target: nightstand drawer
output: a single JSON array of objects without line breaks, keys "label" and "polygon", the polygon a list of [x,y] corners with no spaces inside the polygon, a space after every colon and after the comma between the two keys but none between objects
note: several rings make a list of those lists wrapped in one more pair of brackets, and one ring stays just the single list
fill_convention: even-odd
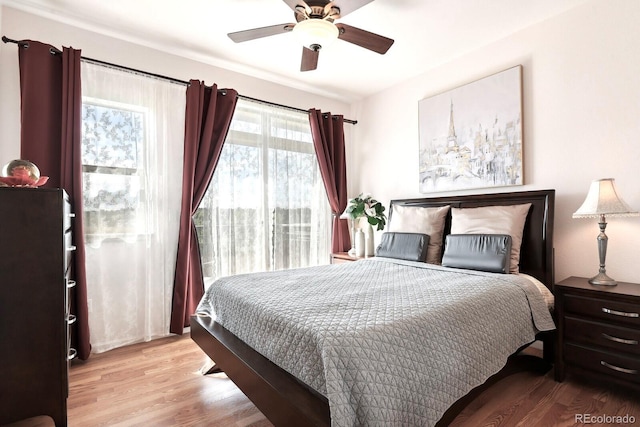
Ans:
[{"label": "nightstand drawer", "polygon": [[623,356],[619,354],[610,353],[605,351],[600,351],[578,345],[570,344],[565,344],[564,352],[566,361],[576,366],[579,366],[589,371],[597,372],[609,376],[640,384],[640,358]]},{"label": "nightstand drawer", "polygon": [[640,307],[636,304],[604,299],[598,299],[568,294],[564,295],[564,308],[567,313],[579,314],[591,318],[612,321],[640,327]]},{"label": "nightstand drawer", "polygon": [[640,355],[640,329],[633,329],[580,319],[570,316],[565,316],[565,341],[578,342],[585,344],[604,347],[636,355]]}]

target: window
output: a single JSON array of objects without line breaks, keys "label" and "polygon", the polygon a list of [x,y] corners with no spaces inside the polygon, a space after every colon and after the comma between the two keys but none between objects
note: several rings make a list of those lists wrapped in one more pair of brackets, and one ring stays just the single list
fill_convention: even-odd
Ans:
[{"label": "window", "polygon": [[233,274],[325,264],[329,262],[331,213],[314,150],[307,114],[256,102],[239,99],[228,135],[211,183],[194,219],[197,227],[204,273],[206,281]]},{"label": "window", "polygon": [[133,239],[139,234],[144,234],[150,231],[145,216],[145,205],[143,201],[145,192],[145,181],[143,148],[148,145],[146,125],[148,110],[140,107],[84,97],[82,109],[83,133],[82,145],[84,210],[87,225],[85,233],[88,243],[95,242],[106,237]]}]

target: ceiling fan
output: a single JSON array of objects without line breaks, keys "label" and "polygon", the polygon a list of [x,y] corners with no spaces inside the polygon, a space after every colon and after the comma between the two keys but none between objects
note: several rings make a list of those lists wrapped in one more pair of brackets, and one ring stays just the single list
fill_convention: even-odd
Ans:
[{"label": "ceiling fan", "polygon": [[320,50],[336,40],[340,39],[381,54],[385,54],[394,42],[392,39],[341,23],[335,23],[335,21],[373,1],[374,0],[343,0],[339,1],[319,0],[283,0],[294,11],[296,23],[287,23],[234,32],[227,34],[231,39],[237,43],[289,32],[297,34],[302,41],[303,47],[301,66],[300,71],[310,71],[316,69]]}]

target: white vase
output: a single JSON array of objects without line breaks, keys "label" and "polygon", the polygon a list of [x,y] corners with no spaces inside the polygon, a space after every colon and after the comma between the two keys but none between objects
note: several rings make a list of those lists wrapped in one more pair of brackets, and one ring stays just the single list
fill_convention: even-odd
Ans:
[{"label": "white vase", "polygon": [[365,255],[365,236],[363,232],[360,228],[358,228],[355,233],[355,255],[358,257],[364,257]]},{"label": "white vase", "polygon": [[356,232],[355,224],[353,219],[349,218],[348,222],[349,226],[349,232],[351,248],[349,249],[348,254],[351,257],[356,257],[355,240],[355,230]]},{"label": "white vase", "polygon": [[369,225],[365,227],[365,255],[366,257],[370,257],[375,255],[375,249],[374,234],[372,226],[369,223]]}]

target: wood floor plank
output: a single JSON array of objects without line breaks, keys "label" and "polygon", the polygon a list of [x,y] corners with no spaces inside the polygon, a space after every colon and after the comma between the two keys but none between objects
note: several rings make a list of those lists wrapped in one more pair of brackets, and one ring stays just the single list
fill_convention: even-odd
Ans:
[{"label": "wood floor plank", "polygon": [[[223,373],[205,376],[198,371],[208,360],[189,335],[166,338],[129,346],[92,356],[85,362],[74,362],[70,369],[70,393],[68,401],[68,419],[70,427],[149,427],[180,426],[193,427],[273,427],[262,414]],[[522,372],[503,379],[478,396],[450,425],[460,427],[505,427],[520,426],[525,427],[576,426],[576,414],[635,416],[636,423],[640,423],[640,397],[630,391],[605,387],[592,383],[584,383],[570,377],[562,383],[555,383],[552,373],[541,376],[526,372]]]}]

